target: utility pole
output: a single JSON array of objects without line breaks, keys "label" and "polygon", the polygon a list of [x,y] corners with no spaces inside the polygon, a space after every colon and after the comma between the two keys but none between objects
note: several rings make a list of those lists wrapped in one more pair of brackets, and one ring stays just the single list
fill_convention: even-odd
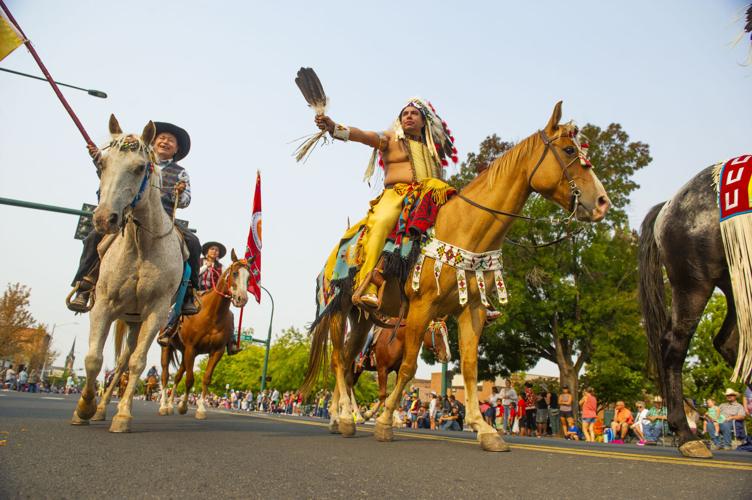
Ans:
[{"label": "utility pole", "polygon": [[261,391],[263,392],[266,388],[266,384],[268,365],[269,356],[271,341],[272,329],[274,310],[274,301],[272,296],[268,290],[263,286],[259,286],[269,297],[271,301],[272,306],[267,338],[266,343],[266,348],[262,372],[261,383]]}]

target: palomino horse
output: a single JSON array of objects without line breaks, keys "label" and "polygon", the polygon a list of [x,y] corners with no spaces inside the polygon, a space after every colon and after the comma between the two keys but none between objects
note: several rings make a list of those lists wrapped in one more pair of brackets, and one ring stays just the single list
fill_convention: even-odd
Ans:
[{"label": "palomino horse", "polygon": [[[707,303],[716,287],[724,293],[727,304],[727,313],[723,323],[713,341],[714,347],[732,368],[736,363],[739,343],[736,308],[729,269],[724,251],[719,220],[719,209],[714,184],[713,167],[708,167],[696,175],[669,200],[652,208],[643,221],[639,241],[640,299],[651,356],[657,367],[658,380],[667,403],[668,421],[679,437],[679,451],[687,457],[710,458],[712,453],[689,428],[683,408],[682,370],[690,343]],[[670,315],[667,307],[663,274],[664,267],[671,287]]]},{"label": "palomino horse", "polygon": [[[374,367],[370,356],[366,356],[362,366],[362,371],[353,364],[352,382],[348,379],[349,388],[353,388],[363,371],[376,371],[379,389],[379,402],[375,409],[367,411],[365,415],[366,420],[377,414],[387,397],[387,379],[389,374],[398,371],[402,363],[404,351],[405,333],[403,328],[399,328],[394,336],[391,335],[393,330],[376,327],[374,331],[374,339],[372,349],[376,363]],[[423,335],[423,347],[431,351],[440,363],[447,363],[451,360],[446,327],[440,328],[429,327]]]},{"label": "palomino horse", "polygon": [[124,320],[129,328],[127,339],[128,366],[130,374],[128,385],[110,427],[110,432],[128,432],[131,428],[131,406],[138,379],[145,367],[147,352],[159,329],[166,321],[171,302],[182,276],[184,257],[179,236],[161,204],[159,184],[159,172],[155,171],[156,157],[150,145],[156,133],[154,124],[149,121],[140,137],[133,135],[124,135],[113,114],[108,125],[113,139],[102,161],[99,191],[100,201],[93,218],[96,231],[112,235],[123,234],[115,238],[102,258],[99,278],[96,288],[97,299],[90,313],[89,349],[85,359],[86,382],[71,421],[75,425],[87,424],[97,410],[95,384],[103,362],[103,348],[111,325],[116,319]]},{"label": "palomino horse", "polygon": [[[514,219],[510,214],[519,214],[529,196],[535,191],[557,204],[581,221],[596,222],[604,218],[611,204],[601,183],[585,160],[577,138],[578,130],[573,124],[560,124],[562,105],[558,102],[546,127],[523,140],[496,160],[460,193],[445,204],[438,213],[434,229],[436,239],[475,253],[499,250]],[[414,376],[421,339],[431,319],[451,315],[458,318],[462,373],[464,380],[467,413],[465,421],[475,432],[482,448],[489,451],[508,451],[509,447],[480,414],[477,391],[477,365],[478,343],[486,317],[486,308],[482,303],[476,279],[470,276],[463,284],[467,285],[468,299],[465,305],[460,305],[457,279],[454,272],[444,271],[436,280],[433,272],[420,273],[418,292],[407,282],[404,291],[410,303],[404,327],[405,340],[403,361],[398,373],[396,385],[386,401],[385,410],[376,420],[375,436],[380,442],[393,440],[392,418],[405,385]],[[351,355],[358,352],[372,323],[371,319],[354,311],[350,297],[343,293],[337,308],[318,322],[312,332],[312,345],[304,389],[311,389],[326,354],[327,341],[331,337],[333,362],[336,374],[335,399],[339,412],[332,412],[331,426],[337,426],[343,437],[355,434],[355,425],[351,416],[354,402],[347,390],[346,372],[351,366]],[[400,291],[394,280],[389,279],[382,304],[382,314],[398,318],[400,306]],[[349,316],[353,329],[346,347],[343,336],[345,324]],[[427,257],[422,269],[433,267],[433,259]],[[492,276],[485,272],[485,283]]]},{"label": "palomino horse", "polygon": [[[178,333],[173,338],[169,346],[162,348],[162,386],[159,415],[168,415],[172,413],[174,397],[183,374],[186,378],[186,391],[178,405],[178,412],[184,415],[187,411],[187,397],[194,384],[194,362],[196,355],[209,354],[209,358],[202,381],[202,391],[196,414],[196,419],[206,419],[205,400],[214,370],[232,339],[234,328],[234,317],[229,305],[240,308],[244,307],[248,300],[247,290],[250,273],[247,259],[238,259],[233,248],[231,252],[232,264],[223,272],[216,286],[201,297],[202,307],[199,313],[185,318],[180,325]],[[178,350],[184,354],[175,376],[173,389],[168,396],[167,386],[169,377],[169,364]]]}]

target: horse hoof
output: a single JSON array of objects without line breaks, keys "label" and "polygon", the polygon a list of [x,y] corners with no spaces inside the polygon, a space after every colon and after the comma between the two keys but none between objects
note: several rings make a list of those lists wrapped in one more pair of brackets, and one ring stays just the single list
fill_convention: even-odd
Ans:
[{"label": "horse hoof", "polygon": [[132,417],[124,417],[116,415],[113,419],[110,427],[108,432],[117,433],[126,433],[131,432],[131,425]]},{"label": "horse hoof", "polygon": [[377,441],[384,442],[389,442],[393,441],[394,434],[393,429],[391,425],[384,424],[376,420],[374,435]]},{"label": "horse hoof", "polygon": [[329,429],[330,433],[334,434],[338,434],[340,433],[339,426],[339,421],[333,421],[329,423]]},{"label": "horse hoof", "polygon": [[93,417],[97,410],[97,406],[94,399],[85,400],[82,396],[77,403],[76,412],[81,419],[85,420],[89,420]]},{"label": "horse hoof", "polygon": [[169,405],[167,408],[167,415],[172,415],[174,414],[174,410],[172,405]]},{"label": "horse hoof", "polygon": [[171,413],[168,409],[167,407],[160,407],[158,411],[158,414],[161,416],[166,416],[170,414]]},{"label": "horse hoof", "polygon": [[479,439],[481,447],[484,451],[497,452],[506,452],[511,451],[510,446],[502,439],[498,433],[495,432],[491,433],[479,434]]},{"label": "horse hoof", "polygon": [[102,421],[106,420],[106,410],[103,406],[102,408],[97,408],[97,410],[93,417],[92,416],[91,421]]},{"label": "horse hoof", "polygon": [[84,425],[89,425],[89,420],[83,419],[81,419],[78,415],[77,410],[74,410],[74,412],[70,424],[79,426]]},{"label": "horse hoof", "polygon": [[693,458],[712,458],[713,456],[712,452],[700,441],[696,440],[692,440],[685,443],[679,447],[679,451],[683,456]]},{"label": "horse hoof", "polygon": [[364,417],[365,421],[367,421],[373,418],[373,411],[369,410],[365,412]]},{"label": "horse hoof", "polygon": [[353,437],[356,433],[356,425],[354,421],[350,419],[341,419],[338,426],[340,434],[344,437]]},{"label": "horse hoof", "polygon": [[195,416],[196,419],[200,420],[204,420],[208,417],[207,416],[205,411],[197,410]]},{"label": "horse hoof", "polygon": [[179,414],[183,415],[187,413],[188,408],[187,405],[178,405],[178,410]]}]

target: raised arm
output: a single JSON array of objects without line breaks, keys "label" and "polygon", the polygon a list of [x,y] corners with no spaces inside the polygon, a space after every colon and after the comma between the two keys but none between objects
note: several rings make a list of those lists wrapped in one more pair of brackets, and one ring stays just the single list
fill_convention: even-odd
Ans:
[{"label": "raised arm", "polygon": [[327,131],[333,138],[345,141],[349,140],[362,143],[371,147],[381,150],[386,149],[388,140],[386,134],[370,131],[366,131],[356,128],[335,123],[331,118],[325,115],[317,115],[314,120],[319,129]]}]

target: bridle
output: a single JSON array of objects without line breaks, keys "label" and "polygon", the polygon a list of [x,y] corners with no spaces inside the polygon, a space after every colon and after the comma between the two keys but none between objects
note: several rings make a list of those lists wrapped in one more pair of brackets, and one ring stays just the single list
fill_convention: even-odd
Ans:
[{"label": "bridle", "polygon": [[[430,328],[431,334],[431,345],[429,349],[434,355],[437,359],[439,355],[439,351],[437,347],[436,340],[436,328]],[[441,336],[446,336],[447,334],[446,330],[442,329]]]},{"label": "bridle", "polygon": [[139,229],[141,229],[155,236],[155,238],[160,239],[170,234],[174,229],[174,224],[171,224],[168,230],[162,234],[156,234],[145,226],[131,214],[143,198],[147,188],[150,186],[158,188],[160,187],[150,182],[155,170],[156,157],[152,148],[139,140],[135,141],[126,141],[127,137],[112,141],[103,151],[110,148],[115,148],[122,152],[140,152],[145,154],[148,158],[141,164],[144,168],[144,174],[136,194],[131,202],[124,208],[120,218],[120,229],[123,234],[126,226],[130,221]]},{"label": "bridle", "polygon": [[[232,291],[232,272],[235,267],[244,267],[248,268],[248,262],[245,258],[234,262],[229,266],[227,270],[224,274],[226,274],[225,283],[225,289]],[[225,298],[232,299],[232,293],[226,293],[221,291],[216,287],[216,283],[212,283],[212,290],[219,295]],[[220,279],[221,282],[221,276]]]},{"label": "bridle", "polygon": [[533,177],[544,160],[549,151],[554,155],[570,188],[570,214],[564,219],[558,219],[536,218],[494,209],[487,207],[468,198],[460,193],[456,193],[458,197],[467,203],[475,207],[495,215],[502,215],[514,218],[535,222],[568,223],[574,218],[577,209],[580,205],[579,199],[581,195],[580,189],[568,171],[574,162],[581,159],[581,155],[576,155],[568,164],[564,162],[553,144],[557,140],[563,137],[561,135],[551,140],[546,134],[544,130],[539,130],[538,133],[544,144],[544,149],[538,161],[528,177],[527,183],[529,188],[534,191],[532,184]]}]

